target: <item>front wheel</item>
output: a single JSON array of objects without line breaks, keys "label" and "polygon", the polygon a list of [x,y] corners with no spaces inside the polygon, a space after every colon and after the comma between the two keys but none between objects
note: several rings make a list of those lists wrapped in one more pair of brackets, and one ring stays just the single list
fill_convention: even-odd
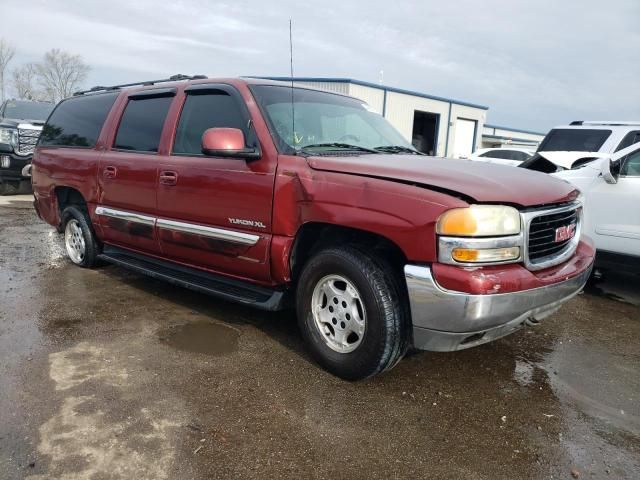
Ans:
[{"label": "front wheel", "polygon": [[67,207],[62,214],[62,223],[64,235],[65,248],[68,256],[73,263],[81,267],[88,268],[93,267],[96,263],[100,248],[99,243],[95,235],[91,226],[90,220],[86,212],[76,207]]},{"label": "front wheel", "polygon": [[401,301],[403,293],[393,269],[383,260],[353,247],[340,247],[323,250],[311,258],[302,270],[297,287],[297,316],[304,339],[314,357],[325,369],[344,379],[355,380],[366,378],[391,368],[400,360],[407,350],[410,338],[409,316]]}]

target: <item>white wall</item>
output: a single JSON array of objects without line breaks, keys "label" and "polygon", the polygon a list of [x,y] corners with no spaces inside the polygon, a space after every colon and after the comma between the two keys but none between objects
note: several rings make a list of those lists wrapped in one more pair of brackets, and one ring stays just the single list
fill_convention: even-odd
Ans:
[{"label": "white wall", "polygon": [[379,114],[383,114],[384,92],[382,89],[375,88],[353,84],[349,84],[348,95],[362,100],[370,106],[372,110]]}]

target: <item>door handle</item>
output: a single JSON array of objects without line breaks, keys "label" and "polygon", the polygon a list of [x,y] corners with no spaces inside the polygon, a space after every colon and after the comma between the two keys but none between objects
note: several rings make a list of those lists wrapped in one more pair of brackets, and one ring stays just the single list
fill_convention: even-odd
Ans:
[{"label": "door handle", "polygon": [[110,179],[115,178],[117,174],[117,170],[116,167],[112,166],[108,166],[104,168],[103,175],[106,178]]},{"label": "door handle", "polygon": [[177,172],[171,171],[162,171],[161,173],[160,171],[159,182],[160,184],[170,186],[174,186],[177,184],[177,180],[178,176]]}]

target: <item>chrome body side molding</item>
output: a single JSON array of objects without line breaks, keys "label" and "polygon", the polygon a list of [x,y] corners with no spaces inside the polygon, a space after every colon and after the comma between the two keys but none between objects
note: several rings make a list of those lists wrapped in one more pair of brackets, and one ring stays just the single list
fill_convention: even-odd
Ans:
[{"label": "chrome body side molding", "polygon": [[195,224],[157,218],[157,226],[160,228],[196,235],[204,236],[210,238],[245,245],[251,246],[256,244],[261,236],[236,231],[204,226]]},{"label": "chrome body side molding", "polygon": [[108,207],[98,206],[95,211],[96,215],[105,216],[135,223],[139,223],[150,226],[154,226],[156,223],[156,218],[154,217],[131,212],[109,208]]},{"label": "chrome body side molding", "polygon": [[122,220],[145,225],[189,234],[202,236],[232,243],[250,246],[256,245],[260,238],[258,235],[196,224],[165,219],[102,206],[98,206],[95,211],[96,215],[109,217]]}]

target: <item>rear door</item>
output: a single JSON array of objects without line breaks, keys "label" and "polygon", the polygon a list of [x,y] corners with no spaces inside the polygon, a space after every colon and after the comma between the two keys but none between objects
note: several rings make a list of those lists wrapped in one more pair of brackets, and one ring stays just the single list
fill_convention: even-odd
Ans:
[{"label": "rear door", "polygon": [[155,231],[156,209],[156,196],[160,158],[159,150],[163,128],[168,111],[176,93],[175,88],[160,88],[135,92],[129,95],[123,108],[118,127],[109,142],[111,146],[102,156],[98,173],[101,192],[96,212],[105,242],[146,253],[160,253]]},{"label": "rear door", "polygon": [[215,127],[238,128],[244,132],[247,146],[255,146],[258,142],[248,109],[239,91],[227,84],[198,84],[187,87],[178,100],[183,106],[176,114],[176,132],[170,156],[163,158],[159,172],[161,180],[158,189],[158,234],[164,257],[168,259],[233,276],[269,282],[270,278],[269,250],[271,237],[271,218],[274,178],[277,162],[277,156],[263,151],[261,159],[250,160],[204,156],[201,150],[201,137],[206,129]]}]

